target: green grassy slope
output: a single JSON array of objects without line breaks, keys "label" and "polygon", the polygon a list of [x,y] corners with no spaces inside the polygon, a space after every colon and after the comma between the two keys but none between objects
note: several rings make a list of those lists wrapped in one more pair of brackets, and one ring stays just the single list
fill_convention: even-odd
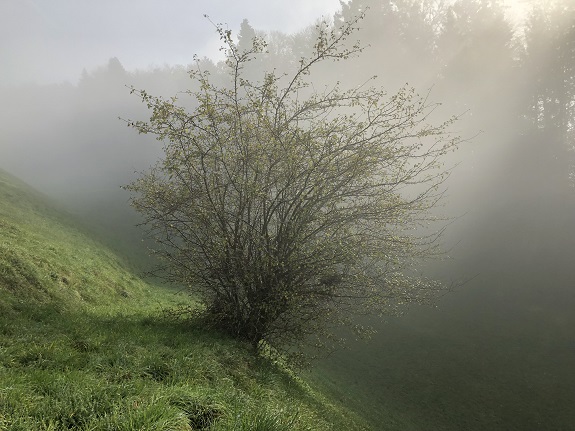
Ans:
[{"label": "green grassy slope", "polygon": [[361,419],[286,369],[266,361],[253,359],[241,344],[203,329],[193,322],[166,318],[161,310],[178,305],[193,305],[188,297],[145,282],[124,266],[120,258],[73,226],[69,219],[51,208],[43,198],[24,184],[0,170],[0,430],[355,430],[368,428]]}]

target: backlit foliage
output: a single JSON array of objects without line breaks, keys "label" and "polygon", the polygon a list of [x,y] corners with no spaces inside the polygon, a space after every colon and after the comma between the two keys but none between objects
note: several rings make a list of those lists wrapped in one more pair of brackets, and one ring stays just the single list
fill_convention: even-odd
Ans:
[{"label": "backlit foliage", "polygon": [[155,253],[164,261],[161,274],[169,280],[188,285],[204,302],[207,321],[260,349],[265,346],[281,349],[312,341],[327,342],[333,326],[352,322],[351,316],[359,312],[395,312],[401,304],[427,299],[442,288],[436,283],[406,274],[414,262],[436,254],[437,234],[416,234],[433,218],[430,213],[442,195],[439,187],[447,175],[441,159],[460,142],[446,131],[453,119],[435,126],[428,120],[435,107],[408,87],[391,96],[368,84],[345,90],[338,84],[324,85],[312,80],[314,67],[320,62],[351,60],[362,48],[344,43],[360,23],[361,16],[336,29],[324,23],[317,25],[317,38],[312,56],[301,59],[292,74],[268,70],[261,81],[252,82],[243,71],[248,62],[265,52],[266,42],[256,37],[250,49],[240,50],[227,29],[217,26],[228,56],[224,67],[229,73],[228,85],[215,85],[210,75],[199,67],[190,73],[200,90],[187,92],[196,108],[186,108],[179,98],[163,99],[135,89],[152,112],[149,122],[129,122],[141,133],[155,134],[164,144],[165,158],[128,187],[134,193],[133,206],[145,216],[148,232],[156,241]]}]

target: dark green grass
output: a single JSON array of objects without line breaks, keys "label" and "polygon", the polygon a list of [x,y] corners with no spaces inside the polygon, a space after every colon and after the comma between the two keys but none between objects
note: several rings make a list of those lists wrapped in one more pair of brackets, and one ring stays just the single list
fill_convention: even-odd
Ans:
[{"label": "dark green grass", "polygon": [[575,421],[575,361],[573,299],[564,307],[553,306],[553,311],[542,309],[526,309],[525,313],[508,316],[497,315],[501,310],[482,310],[463,316],[453,310],[428,311],[414,310],[412,315],[388,323],[370,343],[353,345],[351,350],[334,354],[315,377],[333,392],[345,388],[343,395],[354,402],[352,406],[371,421],[375,429],[396,430],[499,430],[504,431],[541,430],[571,430]]},{"label": "dark green grass", "polygon": [[254,358],[243,344],[202,328],[200,323],[167,316],[163,311],[176,306],[194,306],[194,301],[186,295],[146,282],[123,265],[125,261],[71,225],[71,219],[52,209],[44,198],[0,170],[0,430],[236,430],[351,430],[368,429],[364,422],[341,403],[316,390],[299,376],[282,366],[264,358]]},{"label": "dark green grass", "polygon": [[[379,332],[368,344],[354,343],[349,351],[339,352],[324,362],[316,377],[322,384],[334,391],[340,390],[364,416],[370,418],[375,429],[421,431],[434,430],[457,431],[535,431],[556,430],[567,431],[575,429],[575,270],[573,264],[575,253],[575,236],[572,227],[573,203],[569,212],[550,206],[544,213],[539,201],[521,211],[507,224],[503,216],[495,217],[492,228],[482,230],[474,243],[475,248],[456,262],[467,274],[482,273],[457,292],[442,299],[436,308],[414,307],[406,315],[379,326]],[[565,223],[549,222],[569,216]],[[528,216],[536,219],[530,223],[524,221]]]}]

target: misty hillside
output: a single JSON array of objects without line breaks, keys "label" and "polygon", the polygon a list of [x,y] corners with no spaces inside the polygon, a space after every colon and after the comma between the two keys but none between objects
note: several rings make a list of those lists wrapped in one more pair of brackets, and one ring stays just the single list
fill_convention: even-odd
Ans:
[{"label": "misty hillside", "polygon": [[196,323],[168,316],[165,310],[195,306],[190,298],[143,280],[126,266],[121,258],[74,226],[73,218],[56,210],[46,198],[4,171],[0,171],[0,389],[0,429],[4,431],[26,430],[99,429],[132,430],[245,430],[257,429],[296,430],[365,429],[361,419],[335,401],[278,365],[266,360],[255,360],[242,345],[203,329]]},{"label": "misty hillside", "polygon": [[73,226],[73,218],[58,210],[47,198],[6,172],[0,170],[0,218],[2,225],[2,253],[0,278],[3,289],[9,294],[2,297],[4,306],[23,302],[29,298],[32,303],[45,304],[52,304],[66,308],[79,306],[84,303],[92,306],[110,304],[133,295],[137,296],[148,290],[148,286],[135,276],[121,263],[121,259]]},{"label": "misty hillside", "polygon": [[[575,427],[575,0],[280,0],[272,4],[253,0],[143,2],[136,8],[121,2],[85,3],[63,0],[56,7],[36,1],[0,3],[1,52],[0,125],[0,430],[121,429],[306,430],[463,431],[572,431]],[[408,270],[453,288],[427,305],[401,303],[397,316],[359,315],[357,322],[376,331],[367,343],[342,333],[348,347],[314,363],[313,371],[296,375],[281,364],[251,358],[243,344],[208,330],[195,320],[184,320],[177,311],[198,309],[187,293],[139,276],[152,266],[139,224],[144,218],[129,205],[136,195],[124,189],[162,161],[169,138],[161,142],[130,127],[157,114],[137,94],[157,96],[192,114],[199,101],[189,95],[201,87],[192,72],[202,71],[217,88],[230,88],[230,75],[215,23],[219,23],[240,52],[248,52],[257,40],[266,48],[242,67],[243,76],[256,85],[276,74],[279,91],[290,73],[318,49],[319,28],[338,34],[351,22],[358,30],[345,39],[344,48],[355,52],[347,60],[315,64],[301,93],[328,94],[334,89],[376,88],[385,102],[412,91],[433,107],[426,118],[431,125],[453,118],[445,132],[461,138],[459,148],[440,159],[448,175],[438,188],[442,198],[433,209],[445,228],[438,244],[444,253],[439,259],[413,263]]]}]

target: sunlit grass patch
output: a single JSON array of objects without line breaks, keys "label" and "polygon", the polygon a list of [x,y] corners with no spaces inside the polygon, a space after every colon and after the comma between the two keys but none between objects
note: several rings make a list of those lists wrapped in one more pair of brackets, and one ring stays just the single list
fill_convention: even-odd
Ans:
[{"label": "sunlit grass patch", "polygon": [[270,363],[262,363],[235,341],[176,322],[159,319],[154,324],[140,316],[107,317],[61,313],[53,315],[46,314],[40,323],[22,319],[18,328],[0,338],[0,413],[6,429],[166,429],[262,430],[305,429],[331,429],[330,422],[319,409],[340,414],[339,420],[343,420],[343,412],[313,397],[303,382],[293,379]]}]

